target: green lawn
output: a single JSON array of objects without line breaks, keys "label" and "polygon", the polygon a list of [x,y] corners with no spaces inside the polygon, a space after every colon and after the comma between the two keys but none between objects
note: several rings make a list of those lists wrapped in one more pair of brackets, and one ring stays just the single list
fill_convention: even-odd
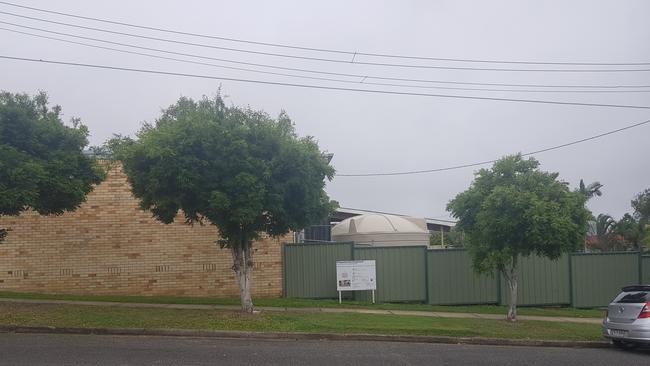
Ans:
[{"label": "green lawn", "polygon": [[353,333],[399,335],[415,335],[545,340],[601,341],[600,325],[533,321],[520,321],[514,325],[502,320],[435,318],[406,316],[341,313],[285,313],[265,312],[254,315],[246,315],[232,311],[206,310],[187,310],[148,308],[132,308],[101,306],[35,304],[15,303],[0,303],[0,325],[69,327],[130,328],[165,329],[238,330],[247,331],[309,332],[326,333]]},{"label": "green lawn", "polygon": [[[254,299],[255,306],[286,307],[302,308],[309,307],[346,308],[363,308],[393,310],[431,311],[440,312],[468,312],[486,314],[506,314],[506,308],[502,306],[490,305],[464,306],[437,306],[422,304],[393,304],[389,303],[379,304],[373,304],[365,302],[345,301],[340,306],[337,300],[319,300],[307,299],[276,298],[272,299]],[[239,305],[239,299],[227,298],[193,297],[145,296],[97,296],[63,295],[7,292],[0,291],[0,298],[37,299],[92,301],[129,302],[131,303],[180,304],[231,305]],[[520,307],[517,312],[521,315],[554,316],[589,318],[601,318],[604,314],[603,310],[591,309],[577,309],[565,307]]]}]

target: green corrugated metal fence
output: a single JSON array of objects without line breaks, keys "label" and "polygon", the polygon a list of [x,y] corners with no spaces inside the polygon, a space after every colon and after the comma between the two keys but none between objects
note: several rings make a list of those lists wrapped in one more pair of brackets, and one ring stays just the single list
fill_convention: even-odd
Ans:
[{"label": "green corrugated metal fence", "polygon": [[603,253],[601,254],[571,254],[571,273],[573,306],[582,308],[606,306],[618,293],[622,286],[639,283],[639,257],[638,253]]},{"label": "green corrugated metal fence", "polygon": [[353,243],[327,244],[295,244],[283,246],[284,272],[284,293],[286,297],[309,298],[334,298],[338,296],[336,289],[336,260],[351,260],[353,256]]},{"label": "green corrugated metal fence", "polygon": [[[565,255],[557,260],[552,260],[542,257],[534,256],[524,257],[519,259],[518,272],[518,304],[523,306],[530,305],[569,305],[571,301],[570,284],[568,280],[569,276],[569,256]],[[500,302],[502,304],[507,304],[509,300],[509,292],[507,289],[506,281],[502,277],[501,282],[501,289],[502,287]]]},{"label": "green corrugated metal fence", "polygon": [[[357,247],[354,251],[354,260],[376,260],[377,289],[375,294],[377,302],[426,302],[427,298],[426,277],[426,247],[412,247]],[[355,293],[355,299],[366,301],[371,299],[369,291],[360,291]]]},{"label": "green corrugated metal fence", "polygon": [[478,275],[474,272],[471,266],[471,259],[466,250],[445,249],[447,250],[428,250],[427,256],[429,304],[445,305],[460,304],[484,304],[497,302],[497,281],[496,276]]},{"label": "green corrugated metal fence", "polygon": [[[425,247],[356,247],[351,243],[321,243],[317,244],[288,244],[283,246],[284,270],[284,293],[286,297],[311,298],[337,298],[336,283],[336,260],[376,259],[377,277],[376,301],[381,302],[422,302],[439,305],[480,304],[507,304],[509,295],[505,281],[497,276],[478,275],[473,271],[469,254],[466,250],[458,249],[429,250]],[[650,256],[641,257],[635,252],[589,254],[579,253],[564,256],[555,261],[535,256],[520,259],[519,267],[519,287],[518,300],[520,305],[571,305],[577,307],[598,307],[607,305],[623,286],[642,282],[650,284]],[[360,291],[353,293],[344,293],[347,299],[370,300],[370,292]],[[645,270],[641,271],[640,263]]]}]

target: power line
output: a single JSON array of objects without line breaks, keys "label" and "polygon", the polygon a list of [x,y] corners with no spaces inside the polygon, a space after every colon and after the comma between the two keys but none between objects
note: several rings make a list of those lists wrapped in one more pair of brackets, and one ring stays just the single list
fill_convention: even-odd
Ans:
[{"label": "power line", "polygon": [[[649,88],[650,85],[562,85],[540,84],[525,84],[491,83],[465,82],[402,78],[371,75],[339,73],[297,68],[284,67],[273,65],[255,63],[204,56],[195,54],[178,52],[148,47],[139,46],[131,44],[106,40],[97,38],[77,35],[18,24],[4,21],[0,21],[0,24],[4,24],[51,34],[55,34],[74,38],[87,40],[126,47],[182,56],[230,63],[234,64],[261,67],[279,70],[302,72],[314,74],[337,76],[358,78],[360,82],[369,79],[412,82],[439,84],[490,86],[517,87],[558,88],[610,89],[637,88]],[[85,45],[86,44],[50,37],[53,39]],[[24,34],[47,38],[49,37],[22,32]],[[10,31],[22,33],[14,30],[5,29]],[[90,46],[93,47],[101,47],[99,46]]]},{"label": "power line", "polygon": [[[0,55],[2,59],[74,66],[154,74],[221,80],[253,83],[271,85],[288,86],[329,90],[351,91],[371,93],[420,96],[482,100],[551,104],[583,106],[623,108],[650,109],[650,106],[642,106],[587,103],[552,101],[483,97],[434,94],[414,93],[392,91],[346,88],[312,85],[284,83],[256,80],[231,78],[150,70],[101,65],[67,62]],[[337,174],[337,176],[354,177],[385,176],[408,175],[452,170],[494,163],[497,159],[486,161],[433,169],[400,172],[378,173],[348,174]],[[650,119],[638,123],[575,141],[521,154],[527,156],[558,149],[592,140],[650,123]]]},{"label": "power line", "polygon": [[414,96],[474,100],[497,101],[558,105],[615,108],[644,109],[650,109],[650,106],[610,104],[579,102],[570,102],[547,100],[524,99],[491,97],[441,94],[436,94],[370,89],[351,88],[293,83],[224,77],[185,73],[152,70],[113,66],[82,63],[48,60],[0,55],[2,59],[52,64],[121,71],[126,71],[140,73],[207,79],[271,85],[296,87],[314,89],[358,92],[391,95]]},{"label": "power line", "polygon": [[0,11],[1,14],[48,23],[89,30],[124,36],[190,46],[246,53],[260,55],[304,60],[335,63],[364,65],[388,67],[419,69],[462,70],[467,71],[487,71],[510,72],[558,72],[569,73],[573,72],[580,73],[590,72],[597,73],[622,72],[649,72],[650,69],[542,69],[490,68],[464,67],[458,66],[443,66],[423,65],[401,64],[348,60],[332,59],[326,58],[284,54],[280,53],[257,51],[243,49],[230,47],[225,47],[192,42],[182,41],[117,31],[100,28],[50,20],[2,11]]},{"label": "power line", "polygon": [[[396,172],[374,173],[350,174],[336,174],[336,176],[349,177],[362,177],[385,176],[411,175],[446,171],[478,166],[494,163],[499,159],[494,159],[485,161],[465,164],[433,169],[420,170]],[[521,154],[523,156],[528,156],[541,153],[559,149],[592,140],[644,125],[650,123],[650,119],[642,122],[637,123],[613,130],[593,136],[546,148]]]},{"label": "power line", "polygon": [[517,89],[500,89],[478,88],[451,87],[437,86],[429,86],[406,84],[382,83],[374,82],[358,81],[291,74],[257,70],[245,68],[228,66],[163,56],[146,53],[131,51],[79,42],[53,37],[26,32],[0,27],[1,30],[44,39],[53,40],[61,42],[117,52],[179,62],[234,70],[272,75],[284,76],[305,79],[329,81],[345,83],[410,88],[436,89],[449,90],[474,91],[503,92],[547,93],[645,93],[650,92],[650,90],[565,90],[539,90]]},{"label": "power line", "polygon": [[[207,66],[211,66],[228,69],[251,72],[274,75],[294,77],[318,80],[344,82],[359,83],[353,81],[340,79],[316,77],[305,76],[301,75],[289,74],[258,70],[220,65],[209,63],[182,59],[157,55],[139,52],[124,50],[115,48],[96,45],[53,37],[41,35],[0,27],[0,30],[2,30],[35,37],[63,42],[88,47],[112,51],[129,54],[145,56],[160,59],[169,60],[187,63]],[[0,23],[4,23],[1,20]]]},{"label": "power line", "polygon": [[447,58],[376,53],[363,52],[300,46],[276,43],[264,42],[227,37],[202,34],[148,26],[97,18],[27,6],[3,1],[0,1],[0,4],[41,12],[75,18],[95,21],[104,23],[162,32],[180,35],[197,37],[209,39],[267,46],[306,51],[313,51],[347,55],[351,56],[358,55],[363,56],[405,59],[460,62],[477,63],[521,64],[542,65],[604,66],[637,66],[650,65],[650,62],[613,63],[597,62],[554,62],[532,61],[491,60],[479,59]]}]

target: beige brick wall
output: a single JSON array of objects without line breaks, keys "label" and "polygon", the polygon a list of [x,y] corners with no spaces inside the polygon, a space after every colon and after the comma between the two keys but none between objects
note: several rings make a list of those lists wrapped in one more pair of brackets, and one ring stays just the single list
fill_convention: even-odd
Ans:
[{"label": "beige brick wall", "polygon": [[[79,294],[216,296],[221,297],[238,297],[238,287],[231,268],[232,260],[229,249],[221,250],[215,243],[218,238],[217,230],[213,226],[185,225],[180,215],[174,223],[165,225],[152,218],[150,213],[138,209],[138,201],[132,195],[125,175],[118,165],[109,172],[108,178],[88,195],[87,200],[78,210],[58,216],[42,216],[30,211],[16,217],[0,217],[0,226],[11,229],[5,241],[0,244],[0,290],[28,292]],[[282,269],[281,242],[289,240],[288,236],[280,239],[266,238],[254,244],[254,266],[252,290],[254,297],[278,297],[282,295]]]}]

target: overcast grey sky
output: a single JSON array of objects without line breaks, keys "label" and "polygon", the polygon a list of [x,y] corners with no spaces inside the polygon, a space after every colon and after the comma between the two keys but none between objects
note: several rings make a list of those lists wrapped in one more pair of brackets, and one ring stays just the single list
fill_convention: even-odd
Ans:
[{"label": "overcast grey sky", "polygon": [[[545,148],[650,119],[650,110],[537,104],[334,91],[144,74],[0,60],[0,89],[16,92],[48,91],[51,102],[61,105],[66,117],[78,116],[91,128],[91,144],[100,144],[114,133],[133,134],[144,121],[152,121],[181,95],[195,98],[215,93],[220,84],[231,103],[264,110],[275,116],[284,108],[295,122],[298,134],[316,136],[322,149],[334,153],[333,164],[341,174],[429,169],[493,159],[506,154]],[[12,1],[23,5],[138,24],[239,39],[361,52],[469,59],[621,63],[650,62],[650,2],[646,1],[367,1],[127,1]],[[388,77],[488,83],[572,85],[650,85],[650,72],[569,73],[480,71],[404,68],[310,61],[166,43],[63,26],[0,14],[0,21],[95,38],[217,58],[331,72]],[[650,106],[650,93],[533,93],[444,90],[365,85],[267,75],[156,59],[46,40],[0,30],[0,54],[4,55],[292,83],[458,95]],[[618,217],[629,210],[631,196],[650,186],[649,142],[650,124],[597,140],[537,155],[545,170],[560,172],[560,177],[574,186],[582,179],[604,183],[603,196],[589,203],[593,213],[608,213]],[[445,203],[470,185],[476,167],[452,171],[397,177],[336,177],[328,186],[329,195],[345,207],[375,210],[446,219]],[[268,47],[160,33],[47,14],[0,4],[0,11],[151,36],[258,51],[349,60],[350,56]],[[404,60],[356,56],[354,60],[440,66],[534,68],[605,68],[609,66],[516,65]],[[0,23],[0,27],[41,34],[45,33]],[[618,66],[609,68],[650,68],[646,66]],[[277,72],[259,67],[239,66]],[[201,60],[222,65],[234,64]]]}]

